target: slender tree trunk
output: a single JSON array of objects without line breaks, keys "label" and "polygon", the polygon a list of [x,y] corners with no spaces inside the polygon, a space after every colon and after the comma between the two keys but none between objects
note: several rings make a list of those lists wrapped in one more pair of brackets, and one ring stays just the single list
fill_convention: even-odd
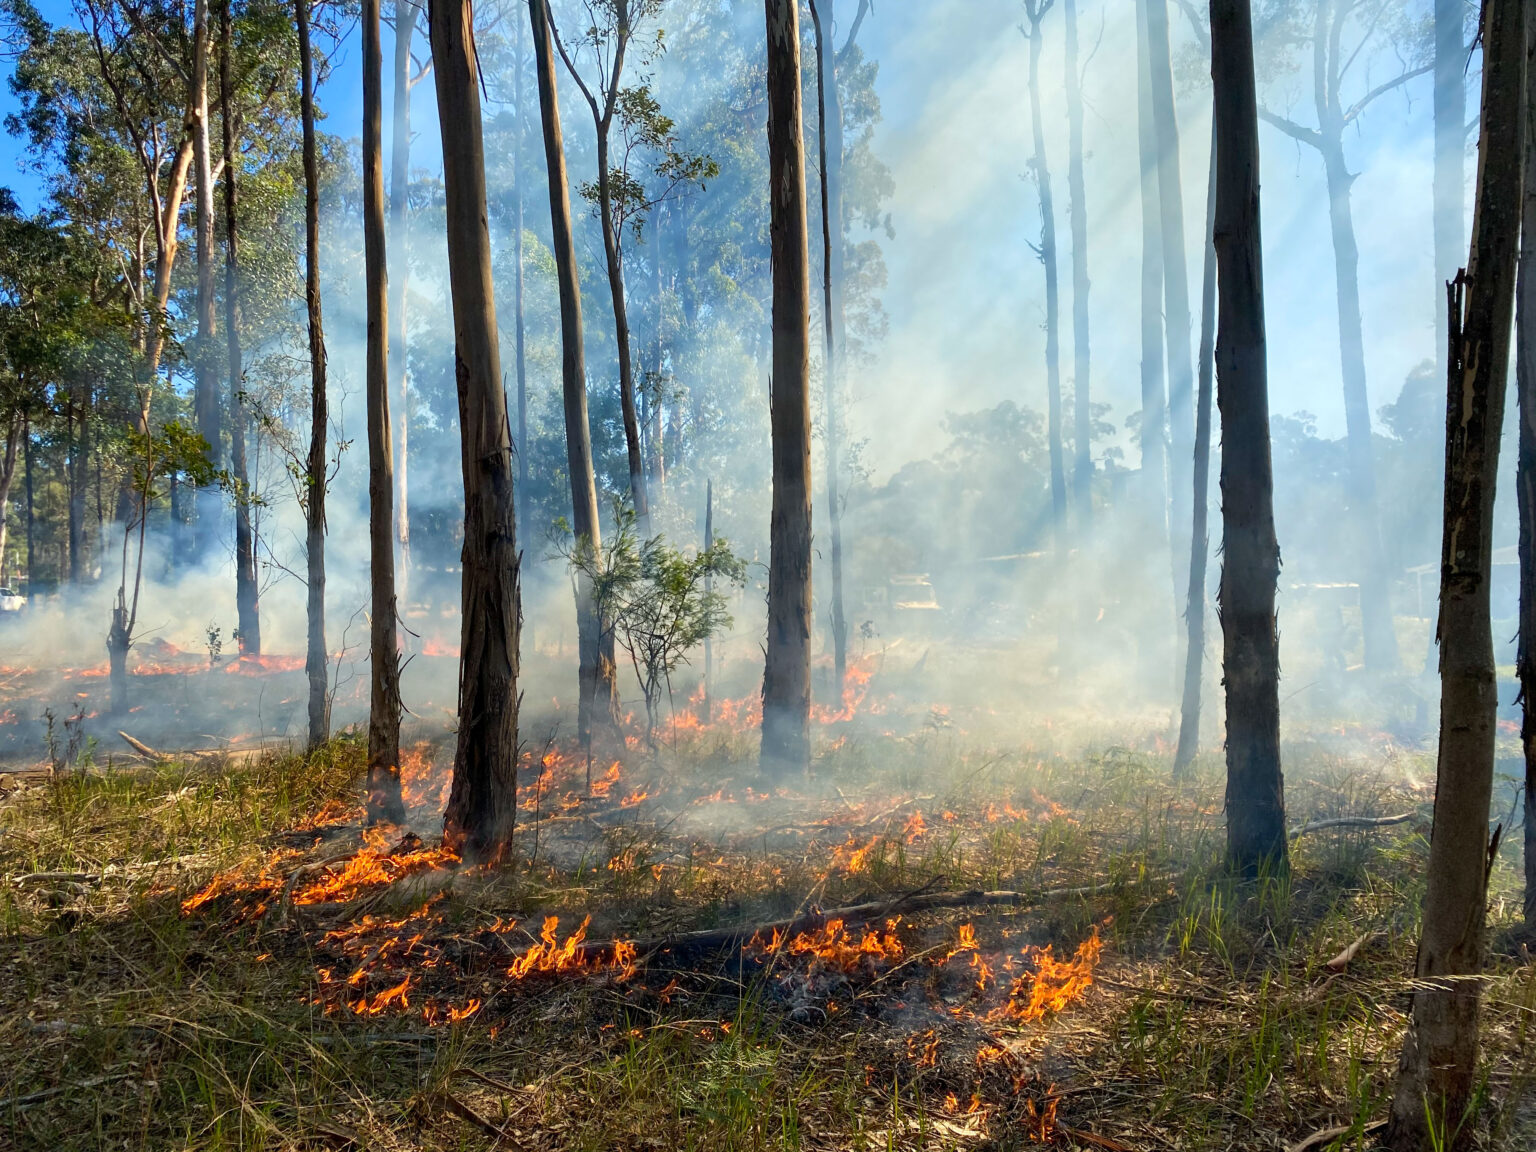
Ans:
[{"label": "slender tree trunk", "polygon": [[22,447],[24,475],[26,565],[27,585],[29,598],[34,591],[35,533],[34,490],[34,477],[32,455],[32,440],[30,428],[30,414],[23,416]]},{"label": "slender tree trunk", "polygon": [[389,279],[388,313],[392,329],[390,344],[395,352],[395,397],[400,410],[395,428],[394,462],[395,466],[394,529],[399,551],[397,593],[400,600],[408,600],[412,564],[409,507],[409,417],[406,306],[410,254],[408,207],[409,203],[411,48],[419,11],[414,0],[394,0],[393,89],[389,222],[390,241],[397,255]]},{"label": "slender tree trunk", "polygon": [[1434,0],[1434,58],[1433,81],[1434,163],[1432,188],[1435,277],[1436,354],[1445,372],[1444,356],[1447,345],[1446,311],[1442,299],[1445,284],[1455,276],[1465,252],[1466,69],[1469,55],[1465,35],[1466,0]]},{"label": "slender tree trunk", "polygon": [[319,164],[314,105],[314,73],[309,24],[311,0],[294,0],[301,67],[301,108],[305,194],[305,286],[311,378],[311,430],[306,469],[307,640],[306,669],[308,684],[308,744],[313,750],[329,739],[328,656],[325,637],[325,558],[328,416],[326,388],[326,352],[322,321],[319,264]]},{"label": "slender tree trunk", "polygon": [[610,175],[610,122],[599,116],[597,120],[598,204],[615,326],[620,383],[621,410],[627,449],[631,497],[642,537],[649,534],[649,512],[636,401],[636,393],[623,270],[621,241],[614,215]]},{"label": "slender tree trunk", "polygon": [[1039,93],[1039,62],[1042,45],[1041,23],[1049,4],[1048,0],[1026,0],[1026,14],[1029,19],[1029,84],[1033,146],[1030,164],[1038,192],[1041,218],[1041,240],[1038,253],[1045,270],[1046,310],[1047,425],[1049,449],[1053,536],[1059,558],[1066,553],[1065,523],[1067,506],[1063,447],[1059,351],[1059,301],[1054,209],[1049,171],[1046,159],[1042,112]]},{"label": "slender tree trunk", "polygon": [[1219,297],[1216,364],[1223,443],[1221,481],[1224,539],[1221,595],[1227,728],[1227,815],[1229,867],[1248,876],[1267,868],[1284,870],[1288,862],[1279,736],[1279,654],[1274,602],[1281,558],[1274,528],[1260,219],[1258,123],[1249,0],[1211,0],[1212,66],[1217,146],[1217,194],[1214,236],[1218,267]]},{"label": "slender tree trunk", "polygon": [[[1528,71],[1525,135],[1526,149],[1517,280],[1516,353],[1518,411],[1517,490],[1519,530],[1518,541],[1520,584],[1517,670],[1522,708],[1522,743],[1525,762],[1523,863],[1524,867],[1524,918],[1527,930],[1536,934],[1536,138],[1536,73]],[[1536,36],[1536,22],[1532,22],[1527,35]]]},{"label": "slender tree trunk", "polygon": [[1091,442],[1090,345],[1088,249],[1088,228],[1083,165],[1083,109],[1078,43],[1077,0],[1063,0],[1066,60],[1065,67],[1069,157],[1068,170],[1069,219],[1072,242],[1073,328],[1074,348],[1074,448],[1073,487],[1080,538],[1087,538],[1093,515],[1092,485],[1094,473]]},{"label": "slender tree trunk", "polygon": [[767,642],[763,694],[761,766],[770,775],[786,775],[809,768],[810,640],[812,622],[809,371],[809,281],[798,10],[795,0],[765,0],[767,71],[771,265],[773,277],[771,402],[772,480]]},{"label": "slender tree trunk", "polygon": [[[589,425],[580,286],[573,232],[547,0],[529,0],[550,201],[552,246],[559,287],[562,345],[562,391],[568,467],[572,496],[572,527],[578,549],[589,548],[599,561],[603,553]],[[578,573],[576,587],[579,664],[578,734],[590,760],[594,730],[606,736],[616,731],[618,701],[612,631],[600,626],[590,579]]]},{"label": "slender tree trunk", "polygon": [[1469,266],[1448,289],[1448,401],[1440,619],[1441,718],[1434,817],[1412,1004],[1385,1144],[1397,1152],[1424,1149],[1470,1149],[1476,1145],[1475,1100],[1485,941],[1488,877],[1498,839],[1487,840],[1496,742],[1497,685],[1490,612],[1495,492],[1504,409],[1522,208],[1528,101],[1527,75],[1533,42],[1528,37],[1529,4],[1522,0],[1488,0],[1483,9],[1483,86],[1478,175]]},{"label": "slender tree trunk", "polygon": [[17,455],[25,420],[20,412],[12,412],[7,425],[3,454],[0,458],[0,583],[4,583],[5,562],[8,534],[8,522],[6,514],[15,475]]},{"label": "slender tree trunk", "polygon": [[[207,441],[210,460],[218,467],[222,460],[221,421],[217,367],[213,354],[215,331],[215,292],[214,275],[215,225],[208,89],[212,39],[209,27],[209,0],[194,0],[192,96],[192,125],[195,168],[196,300],[197,332],[193,358],[194,380],[194,414],[196,430]],[[195,541],[199,560],[207,556],[217,524],[213,492],[200,490],[194,493]]]},{"label": "slender tree trunk", "polygon": [[[710,634],[705,634],[704,643],[703,704],[701,722],[707,726],[712,720],[712,708],[711,695],[713,672],[713,662],[712,639]],[[714,543],[713,522],[713,492],[712,477],[706,481],[706,502],[704,520],[703,542],[705,551],[712,548]],[[706,597],[714,592],[712,575],[707,572],[705,576],[705,585]]]},{"label": "slender tree trunk", "polygon": [[1313,41],[1314,102],[1319,126],[1316,142],[1324,162],[1335,263],[1336,292],[1349,464],[1348,494],[1354,521],[1355,566],[1358,573],[1365,661],[1367,668],[1384,673],[1397,670],[1398,656],[1390,597],[1391,585],[1378,515],[1358,273],[1359,258],[1352,216],[1351,191],[1355,175],[1348,170],[1342,142],[1346,124],[1331,63],[1338,55],[1331,46],[1334,29],[1348,14],[1332,0],[1320,0],[1316,7]]},{"label": "slender tree trunk", "polygon": [[1192,490],[1194,427],[1192,406],[1194,378],[1190,355],[1191,323],[1184,229],[1178,126],[1174,96],[1167,9],[1167,0],[1146,0],[1152,106],[1156,138],[1168,373],[1168,412],[1170,431],[1170,537],[1175,597],[1187,591],[1189,545],[1183,534],[1191,522],[1188,498]]},{"label": "slender tree trunk", "polygon": [[230,112],[234,105],[233,65],[234,45],[231,8],[234,0],[222,0],[220,72],[224,198],[226,238],[225,294],[225,322],[228,362],[231,453],[231,466],[235,483],[236,587],[239,650],[241,655],[260,656],[261,636],[254,539],[250,511],[251,502],[245,438],[246,426],[240,322],[239,255],[237,165],[234,119]]},{"label": "slender tree trunk", "polygon": [[1198,372],[1198,388],[1193,465],[1192,522],[1188,594],[1186,613],[1187,635],[1180,729],[1174,764],[1174,777],[1183,776],[1198,751],[1201,706],[1206,607],[1205,588],[1209,552],[1208,505],[1216,303],[1216,254],[1212,238],[1215,224],[1216,188],[1216,137],[1213,117],[1205,228],[1201,239],[1204,252]]},{"label": "slender tree trunk", "polygon": [[523,553],[533,532],[529,507],[529,480],[528,401],[526,365],[523,237],[525,208],[522,159],[522,143],[527,124],[523,83],[524,49],[523,25],[514,19],[514,100],[516,120],[513,159],[513,176],[515,203],[513,246],[514,267],[515,363],[518,431],[516,444],[518,460],[517,490],[519,497],[518,520],[523,536]]},{"label": "slender tree trunk", "polygon": [[1168,456],[1162,322],[1163,261],[1159,201],[1157,151],[1146,28],[1146,0],[1137,0],[1138,33],[1138,111],[1142,250],[1140,327],[1141,441],[1141,481],[1146,492],[1151,550],[1158,552],[1168,544]]},{"label": "slender tree trunk", "polygon": [[[832,589],[831,620],[834,657],[834,702],[840,702],[846,677],[847,639],[842,577],[842,539],[839,472],[840,430],[839,417],[842,320],[842,288],[843,242],[841,188],[842,140],[841,109],[833,54],[828,46],[817,2],[812,0],[810,9],[814,24],[817,59],[818,130],[822,228],[824,347],[824,433]],[[829,22],[833,14],[832,0],[822,0],[827,5]],[[834,205],[834,182],[838,188]],[[832,95],[829,109],[828,88]]]},{"label": "slender tree trunk", "polygon": [[487,212],[478,67],[473,45],[472,11],[468,0],[434,0],[429,17],[443,155],[449,270],[455,337],[455,371],[459,400],[465,506],[463,554],[459,726],[453,781],[445,816],[445,841],[471,861],[499,861],[510,848],[516,810],[518,671],[521,609],[510,433],[499,361]]},{"label": "slender tree trunk", "polygon": [[366,298],[366,382],[369,465],[369,514],[371,612],[367,808],[370,823],[403,823],[405,817],[399,770],[399,736],[401,715],[394,544],[394,486],[388,360],[388,287],[382,147],[382,62],[380,0],[363,0],[361,14],[363,49],[363,120],[362,143]]},{"label": "slender tree trunk", "polygon": [[79,397],[73,404],[76,429],[69,465],[69,513],[70,572],[71,582],[78,585],[86,579],[88,554],[85,537],[86,498],[87,490],[87,464],[90,459],[92,423],[91,386],[83,381],[79,387]]},{"label": "slender tree trunk", "polygon": [[[152,280],[153,306],[146,343],[146,377],[152,382],[158,372],[167,335],[166,313],[172,285],[172,274],[177,253],[181,211],[193,154],[190,113],[186,134],[178,145],[167,180],[167,186],[161,202],[160,214],[156,220],[156,255]],[[148,412],[141,412],[136,423],[140,434],[148,431]],[[195,102],[188,107],[196,108]]]}]

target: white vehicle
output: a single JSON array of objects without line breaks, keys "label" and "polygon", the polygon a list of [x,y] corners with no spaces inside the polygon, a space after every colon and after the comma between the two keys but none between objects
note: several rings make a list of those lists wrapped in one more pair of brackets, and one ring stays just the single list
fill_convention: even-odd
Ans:
[{"label": "white vehicle", "polygon": [[27,599],[24,595],[10,588],[0,586],[0,614],[7,613],[19,613],[26,607]]}]

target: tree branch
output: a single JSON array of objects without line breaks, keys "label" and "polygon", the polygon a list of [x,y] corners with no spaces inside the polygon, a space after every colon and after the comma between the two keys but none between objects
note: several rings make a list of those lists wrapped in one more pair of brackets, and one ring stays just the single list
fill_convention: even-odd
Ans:
[{"label": "tree branch", "polygon": [[1321,151],[1323,143],[1321,133],[1314,129],[1307,128],[1287,118],[1280,116],[1261,106],[1258,110],[1260,118],[1295,139]]},{"label": "tree branch", "polygon": [[1430,72],[1433,67],[1433,63],[1428,63],[1401,74],[1397,77],[1376,87],[1368,92],[1353,104],[1343,117],[1343,124],[1347,126],[1360,116],[1368,105],[1381,96],[1398,88],[1415,78]]}]

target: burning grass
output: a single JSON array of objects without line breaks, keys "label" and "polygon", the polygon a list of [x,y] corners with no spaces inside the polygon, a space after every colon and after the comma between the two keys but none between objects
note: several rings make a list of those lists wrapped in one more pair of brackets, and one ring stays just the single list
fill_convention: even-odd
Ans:
[{"label": "burning grass", "polygon": [[[342,739],[312,758],[271,757],[39,780],[0,800],[0,1144],[22,1148],[446,1148],[951,1149],[1035,1144],[1111,1148],[1274,1146],[1333,1124],[1356,1126],[1332,1146],[1364,1147],[1360,1129],[1381,1112],[1401,1031],[1424,847],[1422,822],[1374,832],[1333,831],[1301,840],[1294,874],[1239,886],[1218,875],[1221,787],[1211,764],[1189,789],[1172,789],[1161,757],[1123,749],[1081,758],[1038,747],[975,745],[949,725],[920,725],[903,737],[839,720],[813,782],[769,786],[719,750],[732,740],[719,701],[714,722],[682,733],[660,763],[634,751],[593,771],[557,740],[531,750],[522,773],[518,862],[496,873],[465,870],[432,839],[446,768],[441,741],[409,745],[404,766],[415,831],[360,828],[361,745]],[[1501,958],[1490,982],[1488,1020],[1489,1145],[1516,1148],[1531,1137],[1529,1022],[1536,1011],[1536,970]],[[1312,753],[1290,760],[1295,817],[1427,809],[1428,796],[1388,775]],[[1015,903],[877,911],[905,893],[970,889],[1018,891]],[[1374,933],[1340,972],[1327,965],[1348,943]],[[1498,861],[1495,892],[1512,891],[1512,851]],[[850,905],[875,909],[856,917],[811,914]],[[800,917],[801,928],[751,928]]]}]

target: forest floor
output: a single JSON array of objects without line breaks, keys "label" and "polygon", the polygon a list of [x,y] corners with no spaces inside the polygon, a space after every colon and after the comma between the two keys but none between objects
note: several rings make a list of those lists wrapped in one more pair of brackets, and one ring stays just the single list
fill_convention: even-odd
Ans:
[{"label": "forest floor", "polygon": [[[675,733],[659,755],[634,745],[592,774],[557,741],[531,746],[522,774],[517,859],[495,871],[465,869],[435,845],[452,743],[439,732],[414,732],[405,766],[413,829],[365,830],[357,797],[364,749],[344,736],[313,756],[269,753],[96,765],[88,746],[75,762],[0,777],[0,1145],[22,1149],[598,1149],[1365,1148],[1387,1102],[1405,1017],[1432,798],[1432,763],[1421,751],[1342,756],[1317,744],[1287,748],[1287,797],[1292,825],[1339,816],[1412,815],[1389,828],[1321,828],[1295,838],[1291,873],[1242,884],[1222,875],[1222,766],[1214,756],[1176,786],[1153,739],[1088,755],[1067,751],[1059,731],[1001,741],[964,732],[937,709],[903,729],[829,716],[812,779],[775,785],[758,778],[747,716]],[[1494,872],[1494,957],[1487,987],[1480,1140],[1493,1149],[1536,1147],[1536,966],[1517,939],[1519,836],[1510,835]],[[976,889],[1002,894],[934,907],[936,895]],[[814,913],[854,905],[841,922]]]}]

